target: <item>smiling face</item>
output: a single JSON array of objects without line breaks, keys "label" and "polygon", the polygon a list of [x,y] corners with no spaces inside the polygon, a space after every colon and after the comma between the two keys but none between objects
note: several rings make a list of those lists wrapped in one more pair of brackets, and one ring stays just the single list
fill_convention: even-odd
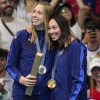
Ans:
[{"label": "smiling face", "polygon": [[32,15],[32,21],[34,26],[38,29],[40,27],[44,27],[44,9],[43,5],[39,4],[37,5],[36,6],[33,10]]},{"label": "smiling face", "polygon": [[53,41],[58,41],[60,39],[61,33],[60,27],[58,26],[57,22],[53,19],[52,18],[49,22],[48,30],[48,34],[51,38]]},{"label": "smiling face", "polygon": [[92,72],[92,75],[94,79],[98,82],[100,82],[100,67],[94,67],[91,72]]}]

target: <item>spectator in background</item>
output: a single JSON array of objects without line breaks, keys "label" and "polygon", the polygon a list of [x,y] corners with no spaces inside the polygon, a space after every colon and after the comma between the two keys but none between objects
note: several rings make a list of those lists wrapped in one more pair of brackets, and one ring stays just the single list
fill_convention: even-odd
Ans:
[{"label": "spectator in background", "polygon": [[95,81],[96,82],[92,84],[94,84],[94,86],[89,88],[87,92],[88,94],[88,98],[95,100],[100,100],[100,58],[95,58],[90,62],[90,66],[88,67],[90,67],[90,71],[92,76],[94,80],[93,82]]},{"label": "spectator in background", "polygon": [[1,49],[0,47],[0,94],[1,92],[0,97],[1,97],[0,100],[12,100],[12,88],[13,80],[6,71],[5,67],[7,59],[7,54],[8,54],[7,50]]},{"label": "spectator in background", "polygon": [[63,4],[60,6],[58,8],[56,12],[56,15],[59,14],[65,17],[68,21],[70,27],[74,35],[80,39],[81,41],[82,35],[82,31],[84,27],[84,22],[86,17],[86,13],[89,13],[87,12],[91,9],[89,8],[91,7],[87,6],[88,9],[81,10],[80,8],[77,20],[76,20],[75,16],[72,11],[71,9],[71,5],[66,3],[64,4]]},{"label": "spectator in background", "polygon": [[99,57],[100,57],[100,44],[99,46],[100,42],[100,28],[99,23],[96,23],[90,19],[91,20],[88,20],[87,24],[86,22],[85,31],[85,35],[82,41],[86,46],[87,48],[87,73],[88,77],[87,84],[89,89],[92,85],[92,81],[94,79],[90,76],[92,76],[90,70],[90,66],[89,68],[90,64],[90,63],[94,58]]},{"label": "spectator in background", "polygon": [[0,11],[1,15],[0,20],[0,37],[1,41],[0,39],[1,44],[0,42],[0,47],[7,50],[10,50],[10,47],[9,47],[14,35],[16,35],[17,32],[22,29],[28,24],[23,20],[13,17],[12,16],[14,8],[14,1],[12,0],[0,0]]},{"label": "spectator in background", "polygon": [[85,36],[82,41],[85,45],[86,43],[87,51],[87,72],[88,76],[91,76],[91,74],[89,66],[90,62],[96,57],[100,57],[100,45],[99,47],[100,41],[100,25],[99,24],[92,21],[90,22],[88,22],[85,28]]}]

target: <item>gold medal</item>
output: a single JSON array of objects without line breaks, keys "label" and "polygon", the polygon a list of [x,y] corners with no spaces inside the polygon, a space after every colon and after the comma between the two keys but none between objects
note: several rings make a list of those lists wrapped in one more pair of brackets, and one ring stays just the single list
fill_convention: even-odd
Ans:
[{"label": "gold medal", "polygon": [[47,86],[51,89],[55,88],[56,86],[56,81],[54,79],[50,79],[47,84]]}]

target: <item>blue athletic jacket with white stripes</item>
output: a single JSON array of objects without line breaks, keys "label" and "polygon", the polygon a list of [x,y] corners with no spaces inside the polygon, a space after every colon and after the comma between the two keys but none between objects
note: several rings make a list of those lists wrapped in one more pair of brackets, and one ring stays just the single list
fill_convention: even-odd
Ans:
[{"label": "blue athletic jacket with white stripes", "polygon": [[62,51],[58,51],[58,53],[56,65],[55,77],[54,78],[56,82],[56,89],[55,87],[52,91],[51,98],[51,100],[87,100],[87,76],[86,72],[87,64],[87,58],[86,60],[87,51],[84,45],[78,40],[79,41],[73,41],[68,47],[63,49]]},{"label": "blue athletic jacket with white stripes", "polygon": [[[34,60],[37,50],[36,45],[32,43],[31,44],[30,37],[31,36],[26,30],[22,30],[20,31],[19,31],[17,35],[16,35],[12,41],[10,48],[10,51],[8,55],[6,69],[7,71],[11,76],[14,80],[13,89],[13,96],[21,95],[25,95],[26,88],[25,86],[20,84],[19,82],[19,78],[22,76],[26,76],[31,73],[31,71]],[[50,78],[51,74],[52,66],[55,56],[55,52],[46,50],[45,60],[44,61],[44,65],[46,66],[47,70],[47,72],[43,75],[38,74],[37,77],[37,81],[35,87],[34,85],[34,89],[32,95],[41,95],[50,93],[50,91],[47,86],[47,82]],[[42,51],[43,48],[43,45],[45,37],[45,31],[38,31],[37,29],[37,35],[39,39],[39,43]]]}]

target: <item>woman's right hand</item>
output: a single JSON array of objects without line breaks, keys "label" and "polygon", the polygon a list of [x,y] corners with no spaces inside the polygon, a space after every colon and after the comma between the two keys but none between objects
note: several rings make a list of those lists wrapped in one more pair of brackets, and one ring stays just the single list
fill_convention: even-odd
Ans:
[{"label": "woman's right hand", "polygon": [[30,24],[29,26],[27,26],[23,29],[30,33],[32,33],[32,29]]},{"label": "woman's right hand", "polygon": [[23,76],[20,77],[19,82],[21,84],[25,86],[34,86],[36,83],[36,76],[34,76],[30,74],[29,75],[25,77]]}]

